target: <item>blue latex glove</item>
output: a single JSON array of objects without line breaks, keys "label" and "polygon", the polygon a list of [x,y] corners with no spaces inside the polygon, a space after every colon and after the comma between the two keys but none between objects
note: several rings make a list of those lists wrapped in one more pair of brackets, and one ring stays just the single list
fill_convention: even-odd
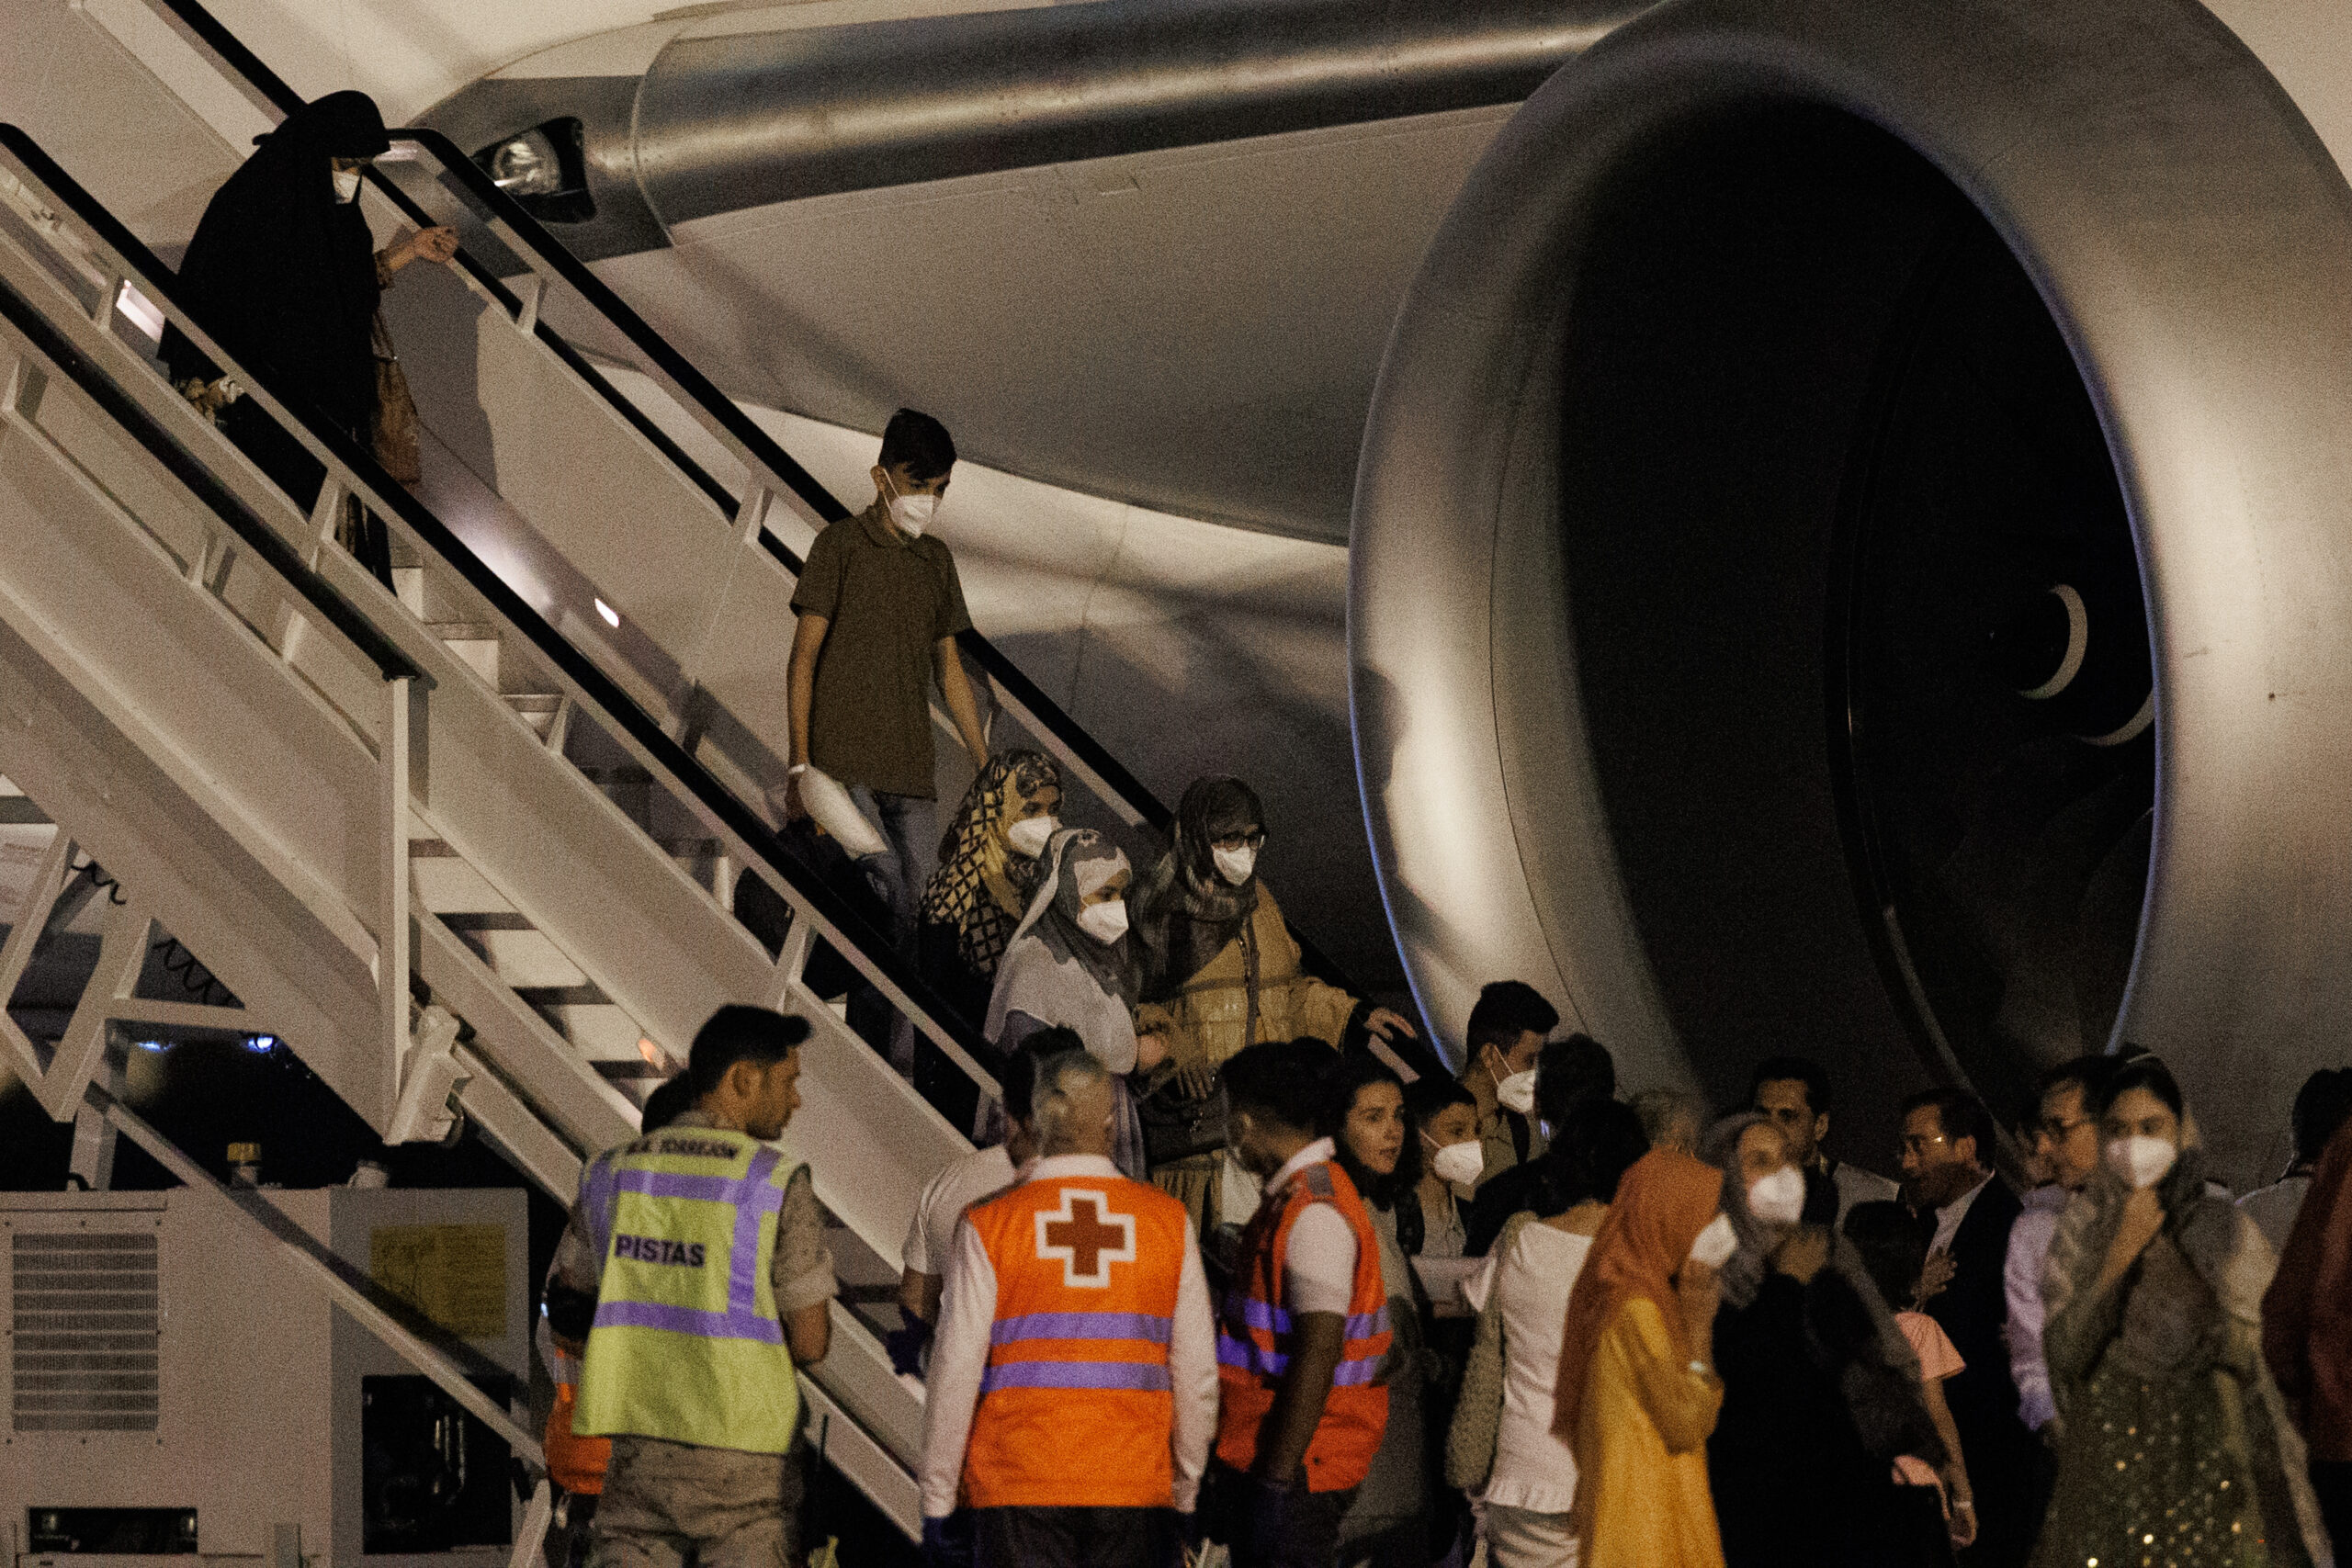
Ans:
[{"label": "blue latex glove", "polygon": [[969,1514],[961,1510],[943,1518],[924,1517],[922,1553],[924,1568],[976,1568],[977,1560],[975,1534]]},{"label": "blue latex glove", "polygon": [[910,1317],[901,1327],[888,1332],[885,1337],[886,1349],[895,1372],[920,1378],[923,1375],[922,1357],[933,1337],[933,1325]]}]

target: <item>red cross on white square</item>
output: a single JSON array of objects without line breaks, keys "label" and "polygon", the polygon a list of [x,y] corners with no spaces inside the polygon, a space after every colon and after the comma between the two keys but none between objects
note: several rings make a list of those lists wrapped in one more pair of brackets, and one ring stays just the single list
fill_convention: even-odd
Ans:
[{"label": "red cross on white square", "polygon": [[1135,1216],[1109,1212],[1106,1194],[1097,1190],[1064,1188],[1058,1211],[1038,1213],[1035,1217],[1037,1256],[1043,1260],[1062,1262],[1065,1286],[1074,1288],[1108,1288],[1111,1264],[1136,1260]]}]

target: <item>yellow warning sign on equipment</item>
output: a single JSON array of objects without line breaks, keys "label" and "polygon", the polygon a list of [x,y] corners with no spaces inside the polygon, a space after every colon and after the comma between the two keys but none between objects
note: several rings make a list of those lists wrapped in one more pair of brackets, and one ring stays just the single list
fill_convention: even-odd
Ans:
[{"label": "yellow warning sign on equipment", "polygon": [[417,1224],[378,1227],[371,1232],[369,1272],[373,1282],[448,1332],[467,1339],[502,1338],[507,1333],[506,1227],[495,1224]]}]

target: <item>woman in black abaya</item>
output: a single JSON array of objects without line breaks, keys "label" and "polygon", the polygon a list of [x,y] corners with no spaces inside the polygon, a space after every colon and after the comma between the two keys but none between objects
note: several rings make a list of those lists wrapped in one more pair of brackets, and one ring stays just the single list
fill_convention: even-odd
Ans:
[{"label": "woman in black abaya", "polygon": [[[415,259],[447,262],[458,246],[453,229],[430,228],[377,253],[356,198],[364,164],[390,149],[378,107],[366,94],[345,90],[310,103],[257,141],[257,150],[211,198],[179,269],[183,300],[221,347],[287,400],[310,406],[367,450],[373,449],[377,408],[375,321],[381,292],[396,272]],[[175,327],[166,327],[161,350],[175,383],[300,507],[314,505],[325,477],[322,465],[254,401],[234,395],[220,368]],[[381,521],[367,515],[360,524],[353,553],[389,586],[389,551]]]}]

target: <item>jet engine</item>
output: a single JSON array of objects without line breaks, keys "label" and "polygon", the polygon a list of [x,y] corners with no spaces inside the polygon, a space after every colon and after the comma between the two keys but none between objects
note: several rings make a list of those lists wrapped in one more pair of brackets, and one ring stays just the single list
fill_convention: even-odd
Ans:
[{"label": "jet engine", "polygon": [[1351,558],[1351,692],[1360,775],[1392,922],[1425,1010],[1458,1021],[1481,981],[1513,974],[1541,983],[1642,1082],[1690,1084],[1727,1105],[1766,1054],[1815,1055],[1840,1081],[1842,1111],[1887,1127],[1899,1095],[1933,1080],[1971,1085],[2007,1114],[2054,1061],[2132,1042],[2167,1057],[2229,1179],[2267,1179],[2302,1075],[2341,1061],[2352,974],[2352,190],[2290,96],[2229,29],[2189,0],[1978,0],[1890,8],[1873,0],[1673,0],[1611,34],[1533,96],[1466,183],[1427,255],[1390,340],[1360,463]]}]

